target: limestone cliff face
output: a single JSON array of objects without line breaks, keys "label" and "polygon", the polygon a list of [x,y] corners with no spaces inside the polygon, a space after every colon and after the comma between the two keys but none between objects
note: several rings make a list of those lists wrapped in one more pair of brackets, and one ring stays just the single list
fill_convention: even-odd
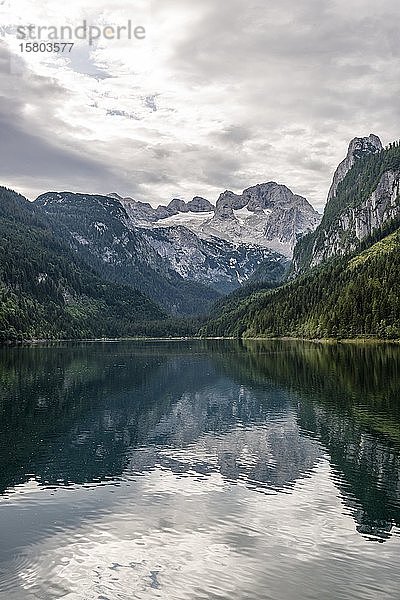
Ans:
[{"label": "limestone cliff face", "polygon": [[288,187],[272,182],[267,182],[245,189],[241,195],[228,191],[222,193],[217,202],[214,216],[204,225],[203,230],[233,241],[244,241],[276,250],[286,256],[291,257],[293,249],[299,238],[305,234],[314,230],[320,222],[321,217],[304,197],[294,194]]},{"label": "limestone cliff face", "polygon": [[336,170],[333,179],[331,187],[329,191],[327,202],[329,202],[336,194],[340,182],[342,181],[358,159],[369,154],[374,154],[380,152],[383,148],[380,138],[373,134],[368,135],[370,136],[360,138],[358,137],[354,138],[350,143],[346,157],[339,165]]},{"label": "limestone cliff face", "polygon": [[315,266],[336,255],[344,255],[357,249],[359,242],[371,235],[387,221],[393,219],[400,218],[400,171],[387,171],[382,176],[375,191],[363,202],[358,207],[346,209],[330,227],[321,231],[314,244],[310,266]]},{"label": "limestone cliff face", "polygon": [[291,259],[295,245],[302,236],[314,230],[320,222],[321,216],[304,197],[293,193],[287,186],[273,182],[266,182],[247,188],[240,195],[228,190],[221,193],[215,206],[206,199],[196,195],[189,203],[175,197],[167,206],[161,205],[154,209],[150,204],[112,194],[110,196],[118,200],[127,212],[132,227],[158,230],[162,228],[171,231],[175,227],[184,227],[201,239],[213,243],[217,240],[239,247],[245,246],[249,249],[258,249],[269,250],[286,259]]},{"label": "limestone cliff face", "polygon": [[[357,249],[362,241],[392,219],[400,219],[400,171],[398,159],[391,162],[384,159],[391,150],[384,150],[378,137],[372,134],[364,138],[355,138],[350,144],[346,158],[336,170],[322,221],[316,231],[298,244],[294,251],[293,274],[296,275],[333,257],[347,254]],[[356,164],[359,160],[369,155],[374,155],[372,159]],[[349,174],[350,180],[346,175],[354,168],[358,169],[356,176]]]}]

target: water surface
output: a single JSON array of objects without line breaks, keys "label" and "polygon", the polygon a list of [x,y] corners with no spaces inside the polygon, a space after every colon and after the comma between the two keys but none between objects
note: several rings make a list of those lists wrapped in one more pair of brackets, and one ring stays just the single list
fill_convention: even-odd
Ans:
[{"label": "water surface", "polygon": [[0,349],[0,597],[8,600],[103,600],[164,598],[168,600],[227,599],[284,600],[399,599],[400,579],[400,348],[393,346],[331,346],[294,342],[192,342],[186,341],[56,345]]}]

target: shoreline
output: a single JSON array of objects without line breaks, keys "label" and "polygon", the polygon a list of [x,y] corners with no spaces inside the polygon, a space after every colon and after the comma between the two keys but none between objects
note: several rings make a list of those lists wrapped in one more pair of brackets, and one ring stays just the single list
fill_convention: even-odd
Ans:
[{"label": "shoreline", "polygon": [[315,344],[333,345],[348,344],[361,344],[365,345],[370,344],[392,344],[396,345],[400,344],[400,339],[394,339],[392,340],[380,338],[367,337],[351,338],[310,338],[283,336],[281,337],[232,337],[219,336],[209,337],[191,336],[169,337],[138,337],[106,338],[59,339],[32,339],[0,342],[0,348],[20,347],[25,346],[34,346],[60,344],[82,344],[136,342],[171,342],[194,341],[254,341],[265,342],[269,341],[304,342]]}]

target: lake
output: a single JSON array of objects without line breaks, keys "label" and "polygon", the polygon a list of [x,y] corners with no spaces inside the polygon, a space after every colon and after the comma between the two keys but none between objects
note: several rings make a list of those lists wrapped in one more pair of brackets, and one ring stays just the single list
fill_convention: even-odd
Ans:
[{"label": "lake", "polygon": [[10,600],[104,600],[161,598],[165,600],[227,599],[280,600],[399,599],[400,591],[400,347],[393,345],[328,345],[289,341],[150,341],[142,342],[56,344],[0,349],[0,598]]}]

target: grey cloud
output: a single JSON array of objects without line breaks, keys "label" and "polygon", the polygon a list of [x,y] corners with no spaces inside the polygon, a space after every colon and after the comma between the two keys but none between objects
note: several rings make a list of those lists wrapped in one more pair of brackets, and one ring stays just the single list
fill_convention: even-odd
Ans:
[{"label": "grey cloud", "polygon": [[220,132],[211,135],[210,139],[226,145],[241,145],[254,137],[254,133],[252,129],[243,125],[230,125],[225,128]]},{"label": "grey cloud", "polygon": [[[0,98],[0,177],[3,182],[15,182],[23,187],[21,191],[26,193],[40,184],[57,188],[58,182],[70,182],[70,186],[86,186],[89,180],[92,184],[100,179],[106,181],[113,178],[111,171],[102,163],[93,159],[85,149],[80,148],[72,149],[58,136],[40,125],[47,123],[51,115],[52,103],[61,97],[65,97],[66,92],[53,81],[26,72],[24,77],[9,71],[10,62],[8,53],[1,49],[0,54],[0,64],[3,86]],[[35,122],[29,115],[24,113],[24,107],[29,104],[35,106],[37,114]],[[42,103],[45,97],[46,103]]]},{"label": "grey cloud", "polygon": [[27,177],[38,178],[51,175],[56,178],[69,173],[79,177],[92,177],[99,174],[99,170],[103,170],[103,166],[97,164],[86,157],[61,148],[52,143],[15,126],[0,117],[1,140],[0,145],[1,149],[0,176],[10,176],[19,168]]},{"label": "grey cloud", "polygon": [[329,165],[323,161],[318,159],[313,159],[307,156],[300,152],[293,152],[288,154],[288,159],[290,162],[298,167],[302,167],[307,170],[323,173],[325,175],[329,174]]},{"label": "grey cloud", "polygon": [[[61,138],[51,135],[51,130],[63,133],[69,125],[57,117],[57,107],[71,93],[55,82],[23,71],[18,81],[12,74],[6,79],[10,59],[0,54],[0,67],[3,73],[2,129],[12,141],[2,151],[3,175],[10,178],[26,175],[27,186],[34,175],[44,174],[54,189],[69,181],[71,186],[104,187],[156,203],[170,200],[168,193],[211,196],[226,188],[238,190],[260,181],[275,179],[304,194],[319,207],[323,206],[333,170],[346,152],[348,141],[354,136],[376,132],[386,143],[400,136],[399,72],[400,36],[399,32],[400,6],[397,0],[354,0],[354,4],[346,0],[279,0],[230,0],[229,7],[214,0],[205,0],[189,12],[187,0],[169,0],[167,11],[162,0],[154,0],[152,9],[156,17],[164,9],[164,18],[181,13],[190,17],[171,44],[164,60],[172,88],[163,96],[155,81],[153,90],[140,90],[137,106],[119,105],[119,87],[110,92],[99,86],[98,94],[113,99],[108,115],[125,119],[135,126],[129,136],[93,142],[91,130],[86,144],[80,139],[74,147],[66,147]],[[181,110],[185,112],[182,123],[187,123],[186,110],[198,120],[197,107],[205,105],[199,135],[188,141],[180,127]],[[77,56],[74,67],[80,74],[93,62],[90,56]],[[22,109],[26,102],[36,105],[35,118],[29,119]],[[163,127],[162,119],[170,119],[174,127]],[[134,123],[130,117],[137,111],[141,120]],[[93,65],[106,74],[108,65]]]},{"label": "grey cloud", "polygon": [[[58,103],[68,97],[69,92],[52,79],[39,76],[28,70],[22,61],[11,56],[5,48],[0,47],[0,72],[2,79],[2,88],[0,95],[0,182],[9,185],[13,185],[30,198],[49,189],[70,189],[74,191],[102,192],[106,189],[118,189],[126,185],[134,193],[138,188],[138,184],[108,161],[101,160],[96,153],[96,146],[75,143],[73,148],[62,135],[66,124],[55,116]],[[24,110],[29,104],[35,108],[35,118]],[[115,154],[114,148],[107,153]]]},{"label": "grey cloud", "polygon": [[385,3],[388,10],[381,15],[374,9],[368,17],[343,2],[336,3],[347,8],[345,12],[337,12],[331,0],[311,0],[301,3],[294,0],[267,2],[232,0],[228,12],[224,5],[209,0],[202,3],[205,14],[187,40],[177,48],[175,58],[177,63],[191,65],[195,76],[204,69],[208,77],[217,71],[228,75],[243,70],[247,71],[263,65],[268,72],[271,60],[290,60],[287,66],[293,70],[306,58],[310,63],[319,65],[328,72],[326,63],[321,65],[321,59],[332,61],[341,56],[362,58],[363,68],[368,64],[366,57],[371,55],[375,58],[382,56],[386,58],[388,39],[398,55],[399,32],[392,24],[400,14],[398,3],[394,0]]},{"label": "grey cloud", "polygon": [[[243,107],[242,118],[255,134],[256,139],[267,139],[278,146],[284,127],[299,137],[303,157],[292,154],[280,158],[282,179],[295,170],[295,183],[314,190],[312,199],[321,206],[327,178],[344,155],[348,141],[353,137],[374,130],[388,141],[400,136],[399,121],[400,106],[396,99],[400,86],[399,58],[400,50],[399,28],[393,24],[400,20],[400,4],[395,0],[387,0],[379,4],[366,1],[361,11],[343,0],[333,3],[329,0],[310,0],[304,3],[287,0],[278,3],[252,1],[245,3],[233,0],[227,12],[225,6],[208,0],[203,3],[204,15],[186,40],[177,47],[173,60],[176,70],[185,81],[192,82],[206,80],[216,84],[221,81],[229,91],[232,103]],[[323,138],[330,139],[321,158],[311,158],[312,150],[325,143]],[[319,185],[307,186],[310,171],[320,172]]]}]

